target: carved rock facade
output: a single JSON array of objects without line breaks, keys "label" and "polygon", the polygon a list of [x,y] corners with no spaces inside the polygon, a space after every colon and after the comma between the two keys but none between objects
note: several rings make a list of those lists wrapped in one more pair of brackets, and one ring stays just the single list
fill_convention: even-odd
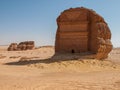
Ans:
[{"label": "carved rock facade", "polygon": [[17,46],[17,43],[13,43],[8,47],[8,51],[12,51],[25,50],[30,50],[34,49],[35,46],[34,41],[26,41],[24,42],[20,42]]},{"label": "carved rock facade", "polygon": [[109,28],[107,24],[101,16],[99,15],[94,11],[93,10],[81,7],[82,8],[71,8],[61,13],[61,14],[57,19],[57,23],[58,27],[56,35],[55,48],[55,52],[58,53],[79,53],[90,52],[96,54],[96,56],[95,58],[99,59],[103,59],[107,57],[109,52],[112,50],[112,44],[110,40],[111,38],[111,33]]}]

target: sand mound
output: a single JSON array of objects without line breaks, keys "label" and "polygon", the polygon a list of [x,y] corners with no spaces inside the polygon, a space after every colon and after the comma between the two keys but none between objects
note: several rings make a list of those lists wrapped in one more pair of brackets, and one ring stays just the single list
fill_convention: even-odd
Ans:
[{"label": "sand mound", "polygon": [[74,71],[79,72],[84,71],[88,72],[89,71],[96,71],[111,70],[118,70],[120,69],[120,65],[118,65],[110,61],[103,61],[91,59],[87,59],[89,60],[73,60],[61,61],[53,62],[53,61],[50,63],[51,62],[47,63],[40,63],[27,65],[30,67],[34,67],[38,68],[42,70],[57,71],[66,71],[66,70],[70,71]]}]

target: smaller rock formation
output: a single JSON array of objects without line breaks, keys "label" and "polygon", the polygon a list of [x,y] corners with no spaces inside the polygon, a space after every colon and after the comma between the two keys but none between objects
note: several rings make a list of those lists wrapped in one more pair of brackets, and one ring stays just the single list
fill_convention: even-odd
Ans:
[{"label": "smaller rock formation", "polygon": [[34,49],[35,46],[34,41],[26,41],[24,42],[20,42],[17,46],[17,43],[13,43],[8,47],[8,51],[13,51],[26,50],[30,50]]},{"label": "smaller rock formation", "polygon": [[35,47],[34,42],[35,41],[27,41],[19,43],[18,48],[18,50],[30,50],[34,48]]},{"label": "smaller rock formation", "polygon": [[8,46],[8,51],[16,51],[17,49],[17,43],[11,43],[9,47]]}]

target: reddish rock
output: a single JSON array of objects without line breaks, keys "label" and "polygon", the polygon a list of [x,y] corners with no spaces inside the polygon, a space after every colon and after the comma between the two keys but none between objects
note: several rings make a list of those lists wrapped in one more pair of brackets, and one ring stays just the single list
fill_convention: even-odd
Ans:
[{"label": "reddish rock", "polygon": [[27,41],[19,43],[18,48],[20,50],[30,50],[34,49],[35,45],[34,46],[34,41]]},{"label": "reddish rock", "polygon": [[20,42],[17,46],[17,43],[13,43],[9,46],[8,51],[23,50],[30,50],[34,49],[35,46],[34,41],[27,41],[23,42]]},{"label": "reddish rock", "polygon": [[111,33],[109,28],[107,24],[103,18],[98,14],[94,11],[93,10],[81,7],[82,8],[71,8],[62,12],[60,16],[57,19],[57,23],[58,27],[56,35],[55,50],[56,53],[79,53],[90,52],[96,54],[96,56],[95,58],[99,59],[103,59],[107,57],[109,52],[112,50],[112,44],[110,40],[111,38]]},{"label": "reddish rock", "polygon": [[8,46],[8,51],[16,51],[17,49],[17,43],[11,43],[9,47]]}]

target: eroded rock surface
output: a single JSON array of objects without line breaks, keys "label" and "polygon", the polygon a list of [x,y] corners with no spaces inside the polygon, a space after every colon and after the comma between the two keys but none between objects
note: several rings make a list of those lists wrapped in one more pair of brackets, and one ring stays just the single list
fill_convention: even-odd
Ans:
[{"label": "eroded rock surface", "polygon": [[107,58],[108,54],[112,49],[112,44],[110,40],[111,38],[111,33],[109,28],[107,24],[103,18],[98,14],[94,11],[93,10],[81,7],[82,8],[71,8],[62,12],[60,16],[57,19],[57,23],[58,27],[56,37],[55,48],[55,52],[58,53],[81,53],[90,52],[97,55],[94,56],[96,57],[94,58],[101,59]]},{"label": "eroded rock surface", "polygon": [[17,49],[17,43],[11,43],[9,47],[8,46],[8,51],[16,51]]},{"label": "eroded rock surface", "polygon": [[12,51],[21,50],[30,50],[34,49],[35,46],[34,41],[26,41],[24,42],[20,42],[17,46],[17,43],[13,43],[8,47],[8,51]]},{"label": "eroded rock surface", "polygon": [[30,50],[34,48],[35,47],[34,42],[35,41],[27,41],[19,43],[18,48],[18,50]]}]

